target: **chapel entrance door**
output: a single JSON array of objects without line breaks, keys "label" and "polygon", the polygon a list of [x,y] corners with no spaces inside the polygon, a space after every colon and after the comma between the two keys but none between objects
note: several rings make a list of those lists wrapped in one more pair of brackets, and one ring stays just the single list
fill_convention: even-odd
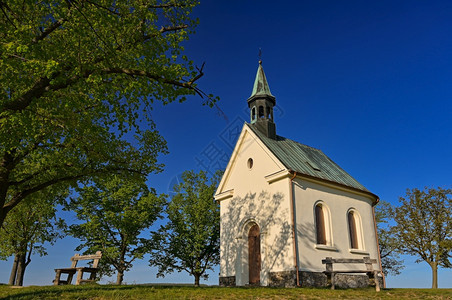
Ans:
[{"label": "chapel entrance door", "polygon": [[248,262],[249,268],[249,285],[259,285],[260,283],[261,260],[260,245],[260,231],[259,226],[256,224],[250,228],[248,236],[248,250],[249,258]]}]

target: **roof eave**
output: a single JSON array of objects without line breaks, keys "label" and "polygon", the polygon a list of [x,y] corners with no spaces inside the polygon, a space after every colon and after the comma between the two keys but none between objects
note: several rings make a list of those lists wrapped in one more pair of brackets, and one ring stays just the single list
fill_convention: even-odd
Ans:
[{"label": "roof eave", "polygon": [[302,179],[306,179],[315,182],[322,182],[329,186],[340,187],[341,189],[350,191],[356,194],[358,194],[366,196],[372,200],[372,205],[375,206],[379,201],[379,197],[369,191],[360,189],[343,184],[314,176],[294,171],[289,169],[289,172],[293,175]]}]

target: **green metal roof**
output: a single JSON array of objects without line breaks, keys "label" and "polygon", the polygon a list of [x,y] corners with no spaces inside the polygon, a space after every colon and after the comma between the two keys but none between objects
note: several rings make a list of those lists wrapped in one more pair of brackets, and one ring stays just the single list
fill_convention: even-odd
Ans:
[{"label": "green metal roof", "polygon": [[256,96],[266,96],[270,97],[274,99],[275,97],[271,94],[269,86],[263,69],[261,61],[260,61],[254,84],[252,93],[250,97],[248,98],[250,99]]},{"label": "green metal roof", "polygon": [[367,189],[336,164],[320,150],[308,146],[280,136],[276,136],[276,139],[269,138],[262,133],[252,124],[247,124],[259,138],[269,149],[284,165],[287,168],[298,173],[325,180],[370,193]]}]

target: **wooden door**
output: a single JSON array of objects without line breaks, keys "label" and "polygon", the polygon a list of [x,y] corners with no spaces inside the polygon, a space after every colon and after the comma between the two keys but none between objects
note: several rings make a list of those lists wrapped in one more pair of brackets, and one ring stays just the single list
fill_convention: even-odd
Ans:
[{"label": "wooden door", "polygon": [[259,285],[260,281],[261,262],[260,245],[260,233],[259,226],[255,224],[250,228],[248,236],[248,245],[249,261],[248,259],[249,267],[249,285]]}]

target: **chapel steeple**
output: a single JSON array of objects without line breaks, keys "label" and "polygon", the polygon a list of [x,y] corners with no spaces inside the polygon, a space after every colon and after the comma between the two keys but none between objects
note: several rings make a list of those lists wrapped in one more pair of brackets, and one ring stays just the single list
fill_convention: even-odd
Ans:
[{"label": "chapel steeple", "polygon": [[276,139],[276,127],[273,121],[273,108],[276,104],[275,97],[271,94],[270,89],[262,66],[262,62],[260,59],[259,65],[254,84],[252,93],[247,102],[250,109],[251,124],[254,124],[258,130],[265,134],[268,138]]}]

